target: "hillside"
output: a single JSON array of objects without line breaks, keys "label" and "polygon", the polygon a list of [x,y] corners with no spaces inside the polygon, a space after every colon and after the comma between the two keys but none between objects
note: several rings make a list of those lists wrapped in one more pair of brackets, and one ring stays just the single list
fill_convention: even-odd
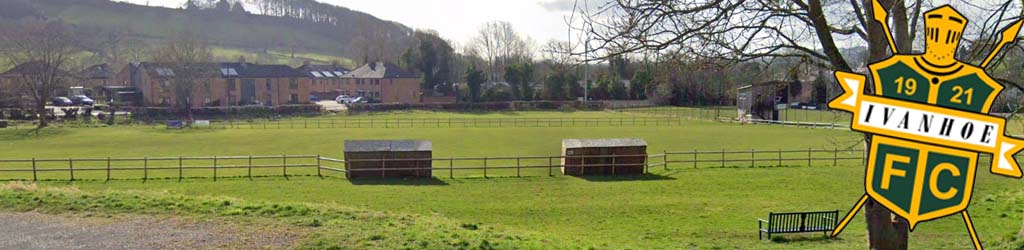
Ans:
[{"label": "hillside", "polygon": [[[106,0],[8,0],[0,4],[0,20],[12,20],[36,16],[63,21],[73,25],[78,29],[97,34],[119,34],[121,43],[132,42],[134,44],[120,45],[121,49],[138,44],[142,46],[151,46],[172,34],[186,30],[200,34],[215,48],[215,55],[221,60],[246,56],[260,62],[299,64],[305,60],[324,62],[337,60],[350,65],[351,61],[360,62],[365,59],[392,58],[413,43],[412,29],[398,23],[382,20],[367,14],[340,7],[317,3],[331,9],[336,21],[328,23],[296,18],[223,12],[215,10],[190,10],[143,6]],[[108,37],[101,35],[95,37],[94,46],[89,49],[98,54],[116,54],[102,45]]]}]

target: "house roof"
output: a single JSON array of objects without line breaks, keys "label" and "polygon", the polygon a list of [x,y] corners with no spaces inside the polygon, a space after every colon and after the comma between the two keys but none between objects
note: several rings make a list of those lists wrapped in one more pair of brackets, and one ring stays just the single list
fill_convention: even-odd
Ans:
[{"label": "house roof", "polygon": [[562,142],[563,148],[579,148],[602,147],[624,147],[647,146],[647,144],[643,138],[620,138],[618,139],[564,139]]},{"label": "house roof", "polygon": [[84,69],[78,72],[77,76],[84,79],[108,79],[113,78],[113,72],[109,64],[103,63],[105,64],[97,64]]},{"label": "house roof", "polygon": [[[219,70],[224,78],[278,78],[301,77],[306,77],[306,74],[287,65],[265,64],[241,63],[220,63],[220,69]],[[232,69],[238,74],[232,74]]]},{"label": "house roof", "polygon": [[344,143],[344,152],[379,152],[383,151],[394,152],[407,152],[428,151],[432,151],[432,142],[424,140],[346,140]]},{"label": "house roof", "polygon": [[[49,71],[53,69],[53,67],[46,63],[41,61],[31,61],[24,63],[20,64],[9,70],[0,75],[30,75],[43,73]],[[57,74],[60,75],[69,76],[72,75],[62,69],[57,69]]]},{"label": "house roof", "polygon": [[381,62],[376,62],[372,63],[369,63],[353,70],[347,74],[344,75],[345,78],[418,78],[419,76],[411,72],[405,71],[393,63]]},{"label": "house roof", "polygon": [[[280,78],[307,77],[304,73],[286,65],[270,65],[247,63],[198,63],[191,66],[200,67],[207,70],[212,74],[225,78]],[[174,78],[178,73],[177,66],[166,63],[143,62],[136,65],[144,70],[152,77],[157,78]]]},{"label": "house roof", "polygon": [[336,65],[317,65],[307,64],[295,69],[306,74],[306,77],[321,78],[340,78],[344,75],[350,72],[350,70],[346,68]]}]

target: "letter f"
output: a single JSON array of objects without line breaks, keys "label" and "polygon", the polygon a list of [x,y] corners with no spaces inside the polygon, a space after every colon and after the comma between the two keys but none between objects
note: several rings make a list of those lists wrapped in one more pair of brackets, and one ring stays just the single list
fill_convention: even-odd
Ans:
[{"label": "letter f", "polygon": [[893,167],[894,163],[898,163],[909,164],[911,159],[909,157],[900,155],[886,154],[885,157],[884,166],[883,170],[882,177],[881,189],[888,190],[890,185],[892,175],[893,176],[902,177],[906,177],[906,170],[896,169]]}]

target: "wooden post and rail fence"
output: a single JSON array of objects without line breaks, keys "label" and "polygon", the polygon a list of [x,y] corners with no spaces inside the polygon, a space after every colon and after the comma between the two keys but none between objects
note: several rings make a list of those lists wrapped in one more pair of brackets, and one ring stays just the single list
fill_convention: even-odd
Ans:
[{"label": "wooden post and rail fence", "polygon": [[[826,149],[752,150],[712,150],[664,151],[656,154],[638,155],[537,156],[481,157],[448,157],[424,159],[374,159],[382,164],[380,168],[348,168],[349,164],[367,160],[347,160],[311,155],[168,157],[147,157],[125,158],[110,157],[94,158],[56,158],[0,159],[0,180],[29,180],[33,181],[52,180],[148,180],[159,179],[179,181],[196,178],[211,178],[215,181],[225,178],[236,178],[310,176],[326,177],[331,173],[339,173],[347,177],[349,173],[365,171],[379,171],[384,177],[388,171],[429,170],[434,177],[445,176],[449,178],[549,176],[562,175],[563,159],[582,159],[582,163],[568,166],[581,168],[581,173],[586,174],[598,167],[611,168],[614,175],[617,168],[643,167],[643,173],[650,173],[651,168],[666,171],[681,168],[703,168],[797,166],[838,166],[842,163],[847,165],[864,166],[863,149]],[[428,161],[432,163],[430,168],[408,167],[400,163],[404,161]],[[618,160],[630,157],[635,158],[646,155],[641,163]],[[387,168],[388,163],[399,168]],[[589,160],[595,158],[604,158],[605,160]]]}]

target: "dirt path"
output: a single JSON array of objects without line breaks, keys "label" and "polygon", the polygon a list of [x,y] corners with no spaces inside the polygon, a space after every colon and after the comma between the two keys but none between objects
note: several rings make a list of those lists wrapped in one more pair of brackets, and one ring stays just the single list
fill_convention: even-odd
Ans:
[{"label": "dirt path", "polygon": [[70,215],[53,215],[34,213],[0,213],[0,249],[196,249],[290,249],[305,233],[301,230],[285,226],[262,227],[258,226],[247,227],[231,223],[197,221],[179,218],[161,218],[141,216],[126,216],[114,218],[101,218]]}]

